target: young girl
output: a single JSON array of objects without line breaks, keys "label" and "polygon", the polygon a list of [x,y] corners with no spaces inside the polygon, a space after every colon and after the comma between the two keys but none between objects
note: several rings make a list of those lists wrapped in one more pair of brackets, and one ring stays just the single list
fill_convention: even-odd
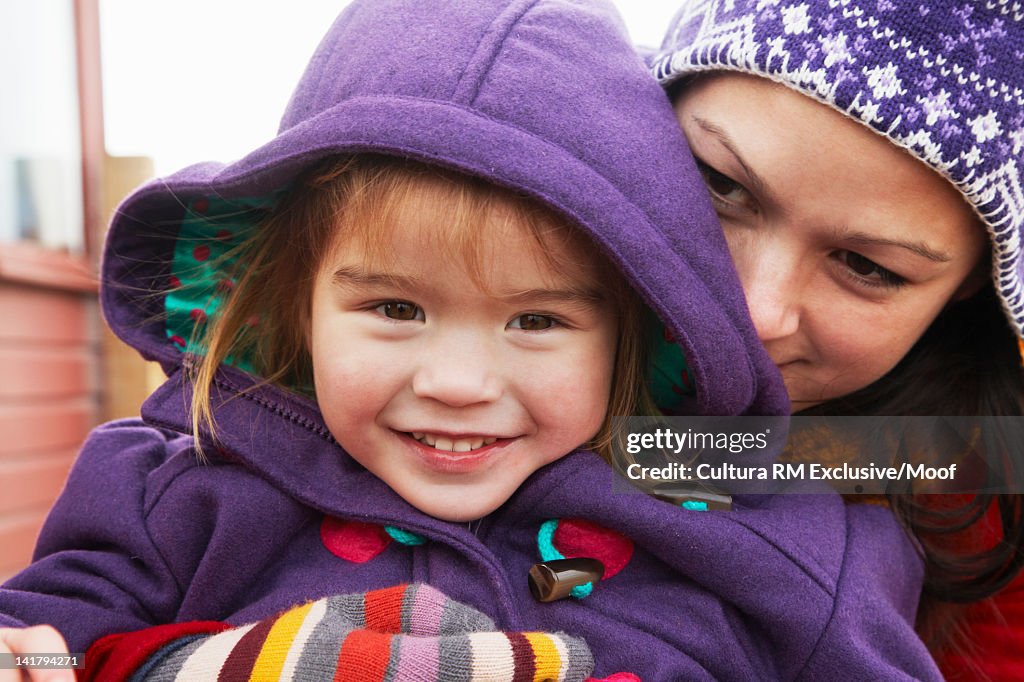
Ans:
[{"label": "young girl", "polygon": [[[714,199],[760,338],[782,373],[795,409],[807,414],[1021,415],[1024,386],[1018,343],[1024,330],[1020,236],[1024,223],[1021,154],[1024,147],[1024,13],[1012,3],[787,2],[690,2],[681,9],[653,66],[674,97],[676,112]],[[948,639],[948,615],[936,603],[977,601],[1007,586],[1023,563],[1024,513],[1019,495],[892,499],[893,507],[922,543],[926,562],[925,596],[919,625],[937,653]],[[1024,624],[1018,621],[985,636],[993,649],[1019,653],[1024,642]],[[1021,489],[1022,462],[1010,462],[1003,481],[1012,489]],[[1007,675],[1005,661],[977,652],[992,673]],[[1024,674],[1024,662],[1017,660],[1014,677]],[[991,622],[991,608],[974,613]]]},{"label": "young girl", "polygon": [[[141,188],[123,204],[111,229],[104,262],[103,310],[121,337],[164,365],[170,378],[143,406],[143,419],[101,426],[88,441],[42,534],[34,564],[0,590],[4,643],[21,653],[55,646],[33,624],[53,624],[102,679],[264,679],[579,679],[593,657],[594,674],[629,680],[938,676],[912,625],[922,573],[914,547],[887,508],[844,505],[836,495],[735,498],[732,512],[698,511],[642,495],[612,495],[612,469],[589,448],[607,452],[610,416],[641,412],[653,315],[686,353],[696,390],[690,405],[701,414],[781,414],[789,408],[777,370],[755,339],[715,216],[666,98],[635,55],[613,11],[591,0],[455,0],[443,3],[369,0],[352,4],[326,35],[290,104],[277,138],[233,165],[199,165]],[[528,577],[541,561],[553,579],[555,601],[534,600]],[[587,582],[566,582],[560,557],[579,558]]]}]

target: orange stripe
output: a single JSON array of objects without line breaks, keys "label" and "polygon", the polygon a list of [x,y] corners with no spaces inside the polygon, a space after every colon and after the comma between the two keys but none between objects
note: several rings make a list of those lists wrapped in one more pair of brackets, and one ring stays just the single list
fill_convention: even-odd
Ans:
[{"label": "orange stripe", "polygon": [[401,608],[407,585],[399,585],[397,586],[368,592],[364,599],[366,628],[377,632],[397,634],[401,633]]},{"label": "orange stripe", "polygon": [[531,645],[533,650],[535,663],[534,682],[558,679],[561,671],[562,663],[561,657],[555,644],[547,634],[540,632],[528,632],[523,634]]},{"label": "orange stripe", "polygon": [[261,652],[254,665],[250,677],[251,682],[258,682],[262,680],[271,680],[280,678],[285,661],[298,631],[311,608],[313,603],[307,603],[285,613],[278,618],[263,644]]},{"label": "orange stripe", "polygon": [[393,635],[365,630],[355,630],[348,635],[342,645],[333,682],[350,682],[355,679],[364,682],[383,682],[390,655],[390,646]]}]

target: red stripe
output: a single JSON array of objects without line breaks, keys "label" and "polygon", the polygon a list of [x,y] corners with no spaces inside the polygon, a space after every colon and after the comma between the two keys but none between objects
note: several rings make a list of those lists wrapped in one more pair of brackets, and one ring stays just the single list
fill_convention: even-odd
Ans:
[{"label": "red stripe", "polygon": [[377,632],[397,634],[401,633],[401,609],[407,585],[398,585],[398,586],[367,592],[364,599],[366,628]]},{"label": "red stripe", "polygon": [[254,665],[260,653],[267,636],[277,620],[276,618],[267,618],[257,624],[242,637],[234,647],[223,665],[217,678],[217,682],[248,682]]},{"label": "red stripe", "polygon": [[146,660],[165,646],[180,638],[196,634],[207,633],[213,634],[233,628],[225,623],[206,621],[198,621],[156,626],[135,632],[111,634],[100,639],[90,646],[85,655],[86,668],[79,673],[78,678],[81,682],[123,682],[129,679]]},{"label": "red stripe", "polygon": [[522,634],[518,632],[507,632],[506,635],[512,647],[513,659],[515,668],[512,682],[533,682],[536,670],[533,648],[528,639]]},{"label": "red stripe", "polygon": [[333,682],[351,682],[356,679],[362,682],[383,682],[389,661],[392,635],[368,630],[354,630],[346,638],[342,645]]}]

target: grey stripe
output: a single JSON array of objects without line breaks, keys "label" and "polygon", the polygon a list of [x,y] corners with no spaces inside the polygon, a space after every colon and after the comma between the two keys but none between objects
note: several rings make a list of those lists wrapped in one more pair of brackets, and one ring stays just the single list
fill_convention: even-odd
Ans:
[{"label": "grey stripe", "polygon": [[382,682],[392,682],[397,674],[399,665],[401,642],[405,636],[399,635],[391,636],[389,659]]},{"label": "grey stripe", "polygon": [[[166,656],[140,679],[146,682],[173,682],[189,657],[212,637],[217,635],[210,635],[189,643]],[[215,667],[211,672],[211,679],[215,679],[220,667],[221,661],[214,661]],[[137,675],[130,678],[135,682]]]},{"label": "grey stripe", "polygon": [[468,632],[474,632],[493,631],[497,629],[490,618],[473,608],[453,600],[448,600],[445,604],[442,614],[439,631],[441,635],[454,634]]},{"label": "grey stripe", "polygon": [[338,612],[351,627],[350,629],[362,629],[366,627],[365,612],[365,602],[363,593],[357,593],[353,594],[341,595],[328,598],[328,609],[329,613],[332,606]]},{"label": "grey stripe", "polygon": [[560,632],[555,635],[561,638],[568,651],[568,662],[566,678],[566,682],[582,682],[592,673],[594,666],[594,661],[591,653],[585,641],[581,638],[572,637]]},{"label": "grey stripe", "polygon": [[314,629],[307,640],[295,668],[295,680],[312,680],[333,679],[336,669],[341,648],[346,635],[354,629],[364,627],[365,621],[363,614],[363,595],[358,594],[331,597],[326,600],[326,608],[324,616]]},{"label": "grey stripe", "polygon": [[447,682],[471,682],[472,672],[472,650],[468,635],[467,634],[443,636],[439,638],[438,673],[438,679]]},{"label": "grey stripe", "polygon": [[408,586],[404,592],[400,612],[400,633],[407,634],[411,632],[413,607],[418,594],[420,585],[417,582]]}]

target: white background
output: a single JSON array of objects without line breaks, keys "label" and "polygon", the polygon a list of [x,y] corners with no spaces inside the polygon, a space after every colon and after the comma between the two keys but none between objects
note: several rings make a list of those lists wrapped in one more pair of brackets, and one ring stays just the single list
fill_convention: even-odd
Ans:
[{"label": "white background", "polygon": [[[348,0],[131,0],[100,0],[106,144],[110,154],[151,156],[159,176],[204,160],[232,161],[272,138],[290,94],[320,39]],[[681,0],[615,0],[636,45],[657,46]]]}]

